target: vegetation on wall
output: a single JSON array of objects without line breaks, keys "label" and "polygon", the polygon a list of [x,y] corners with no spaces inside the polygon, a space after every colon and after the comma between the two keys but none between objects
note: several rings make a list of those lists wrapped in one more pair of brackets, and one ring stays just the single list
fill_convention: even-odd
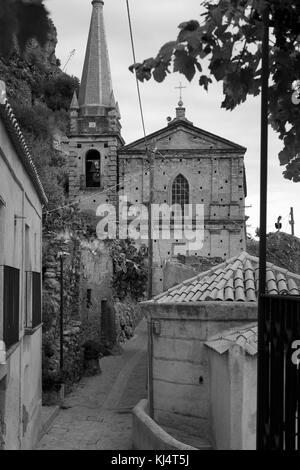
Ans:
[{"label": "vegetation on wall", "polygon": [[[267,261],[291,272],[298,274],[300,274],[300,239],[285,232],[279,231],[267,234]],[[247,242],[247,249],[248,253],[258,257],[259,255],[259,241],[255,240],[254,238],[248,237]]]},{"label": "vegetation on wall", "polygon": [[127,298],[125,297],[130,296],[137,301],[143,299],[147,288],[147,281],[148,277],[146,260],[147,256],[147,248],[144,244],[137,248],[133,240],[127,239],[125,240],[115,240],[109,242],[110,253],[113,260],[113,267],[114,271],[113,282],[113,287],[116,297],[121,300]]},{"label": "vegetation on wall", "polygon": [[70,103],[75,89],[78,93],[79,85],[79,81],[77,77],[70,76],[62,73],[52,78],[47,80],[43,85],[43,92],[46,104],[50,110],[55,111],[63,109],[69,111]]}]

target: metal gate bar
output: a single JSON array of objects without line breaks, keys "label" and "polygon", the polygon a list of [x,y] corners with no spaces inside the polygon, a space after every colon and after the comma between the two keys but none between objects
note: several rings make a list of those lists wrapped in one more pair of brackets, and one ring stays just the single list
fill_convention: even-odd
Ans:
[{"label": "metal gate bar", "polygon": [[299,364],[294,364],[291,357],[295,351],[292,347],[294,340],[300,340],[300,297],[296,296],[261,295],[260,322],[262,330],[259,340],[263,343],[258,345],[260,353],[258,358],[259,364],[258,368],[260,376],[258,380],[259,385],[258,416],[258,430],[261,440],[260,449],[285,450],[300,450],[299,420],[300,400],[300,375]]}]

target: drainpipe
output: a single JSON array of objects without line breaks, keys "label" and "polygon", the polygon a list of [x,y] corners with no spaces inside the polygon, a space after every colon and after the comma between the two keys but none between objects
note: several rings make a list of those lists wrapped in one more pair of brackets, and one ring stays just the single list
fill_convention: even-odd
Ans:
[{"label": "drainpipe", "polygon": [[270,71],[269,66],[269,6],[266,6],[262,18],[264,30],[262,46],[262,85],[261,108],[261,145],[260,168],[260,230],[259,253],[259,285],[258,308],[258,358],[257,365],[258,369],[257,376],[257,450],[265,450],[264,435],[264,406],[263,399],[266,392],[263,390],[262,371],[264,352],[264,340],[263,333],[264,327],[262,317],[263,309],[262,300],[265,293],[266,275],[267,221],[267,194],[268,172],[268,107],[269,97],[268,88]]},{"label": "drainpipe", "polygon": [[[19,426],[18,432],[19,448],[20,450],[22,447],[23,425],[23,380],[24,376],[23,372],[23,353],[22,355],[24,336],[24,318],[25,304],[24,299],[25,293],[24,284],[25,276],[24,278],[25,264],[25,191],[22,185],[22,212],[21,221],[22,225],[21,234],[21,260],[19,285],[20,289],[19,310],[19,335],[21,332],[22,337],[19,336]],[[16,224],[16,217],[15,222]]]}]

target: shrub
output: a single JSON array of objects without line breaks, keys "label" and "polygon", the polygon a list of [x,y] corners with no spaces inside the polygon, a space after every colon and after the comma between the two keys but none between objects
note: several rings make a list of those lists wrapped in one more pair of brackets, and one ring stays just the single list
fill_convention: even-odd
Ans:
[{"label": "shrub", "polygon": [[60,391],[61,386],[64,382],[63,375],[59,372],[53,372],[51,373],[47,371],[43,372],[42,379],[42,388],[44,392],[56,391]]},{"label": "shrub", "polygon": [[44,85],[44,95],[45,101],[48,107],[53,111],[61,110],[62,109],[69,110],[70,105],[74,91],[79,89],[79,82],[77,78],[66,74],[62,73],[52,78],[47,80]]},{"label": "shrub", "polygon": [[88,340],[83,344],[84,352],[84,358],[85,360],[98,359],[101,355],[102,357],[102,348],[100,344],[92,340]]},{"label": "shrub", "polygon": [[113,278],[113,286],[116,298],[121,300],[130,295],[135,300],[140,300],[144,297],[147,285],[148,275],[146,257],[147,259],[147,247],[144,245],[138,248],[134,244],[133,240],[127,239],[125,240],[115,240],[110,243],[110,251],[113,262],[114,271]]}]

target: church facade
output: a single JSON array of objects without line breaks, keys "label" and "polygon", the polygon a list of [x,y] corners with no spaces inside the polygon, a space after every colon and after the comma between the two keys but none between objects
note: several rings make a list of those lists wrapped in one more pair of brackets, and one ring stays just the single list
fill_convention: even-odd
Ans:
[{"label": "church facade", "polygon": [[[93,5],[91,22],[79,96],[74,95],[70,109],[71,126],[68,144],[69,164],[69,187],[70,197],[79,201],[82,210],[96,212],[98,205],[105,203],[113,204],[118,210],[120,200],[126,199],[128,205],[149,205],[150,195],[150,181],[149,148],[154,155],[152,175],[153,185],[151,203],[170,206],[177,204],[184,209],[186,204],[203,206],[203,242],[199,248],[188,252],[185,237],[165,239],[157,238],[153,239],[153,294],[163,291],[163,268],[166,261],[177,255],[230,258],[245,250],[246,237],[245,228],[245,205],[246,189],[244,163],[246,148],[197,127],[187,119],[183,101],[179,101],[175,117],[167,126],[126,146],[121,134],[120,114],[118,104],[115,100],[112,85],[107,44],[104,26],[103,0],[93,0]],[[197,229],[194,219],[191,224]]]}]

